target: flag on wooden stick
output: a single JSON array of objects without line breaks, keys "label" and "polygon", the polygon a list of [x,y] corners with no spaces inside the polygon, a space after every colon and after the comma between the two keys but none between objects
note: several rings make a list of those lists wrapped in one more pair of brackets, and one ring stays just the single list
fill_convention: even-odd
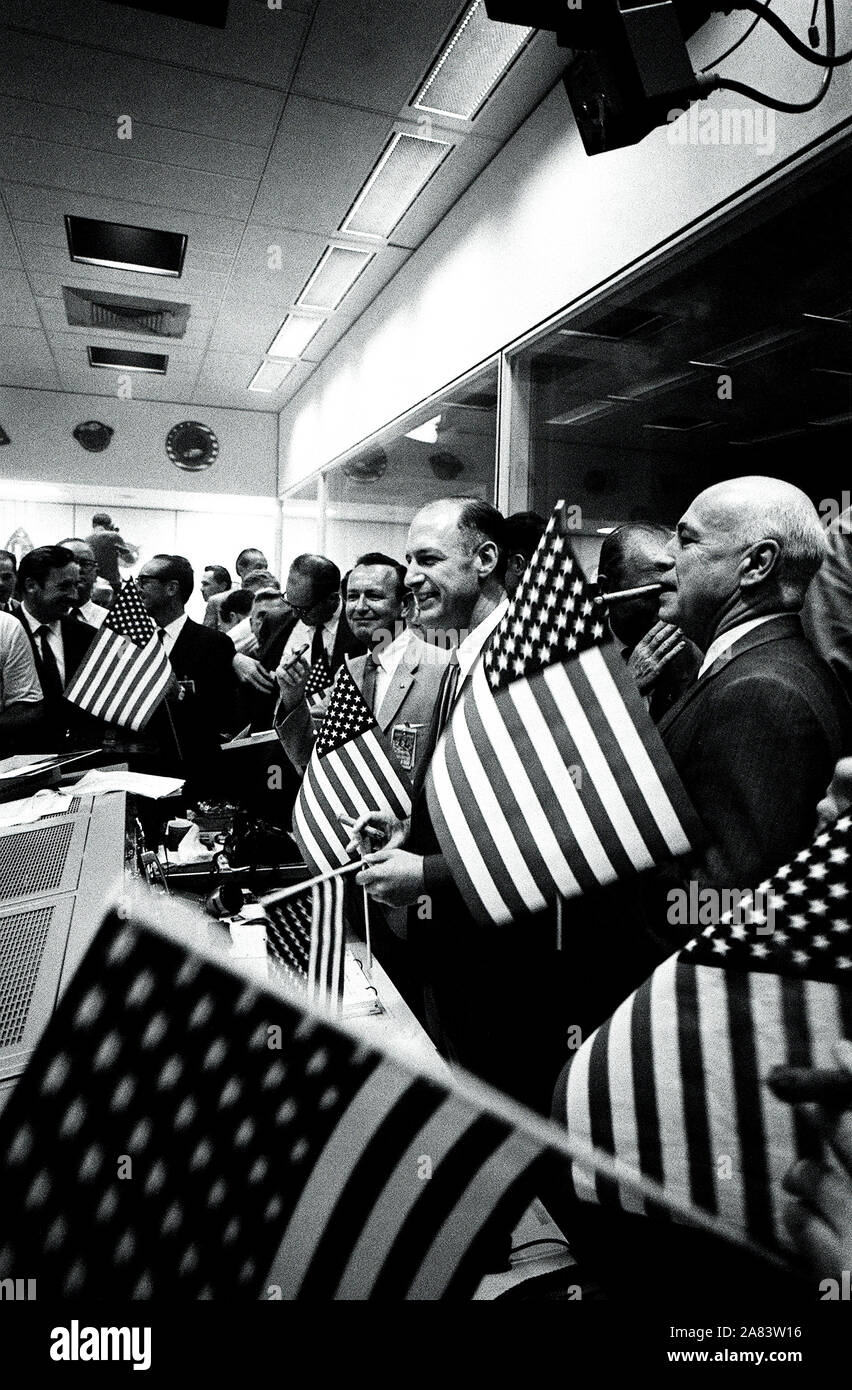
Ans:
[{"label": "flag on wooden stick", "polygon": [[81,709],[107,722],[138,731],[142,730],[165,695],[173,679],[173,670],[153,623],[145,609],[135,581],[130,579],[123,584],[116,599],[65,692],[65,698]]},{"label": "flag on wooden stick", "polygon": [[400,820],[409,817],[411,810],[411,784],[345,665],[338,672],[323,725],[317,737],[294,808],[293,831],[305,860],[320,876],[350,860],[346,847],[351,833],[338,819],[342,815],[355,818],[370,810],[388,811]]},{"label": "flag on wooden stick", "polygon": [[429,811],[448,864],[472,912],[482,921],[500,924],[540,909],[560,896],[570,897],[688,852],[699,830],[697,819],[668,755],[607,628],[604,614],[572,553],[561,501],[557,506],[513,600],[472,675],[432,759],[426,782]]}]

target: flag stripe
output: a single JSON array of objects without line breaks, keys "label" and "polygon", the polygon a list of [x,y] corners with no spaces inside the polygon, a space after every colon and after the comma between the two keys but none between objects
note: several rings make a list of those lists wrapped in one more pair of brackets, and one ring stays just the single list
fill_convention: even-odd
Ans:
[{"label": "flag stripe", "polygon": [[473,910],[481,917],[483,908],[487,917],[499,924],[511,920],[511,913],[499,891],[462,812],[447,768],[446,757],[447,739],[441,739],[432,758],[427,777],[427,796],[434,787],[434,798],[429,795],[429,809],[437,835],[456,881]]},{"label": "flag stripe", "polygon": [[391,759],[385,752],[372,729],[365,733],[360,741],[361,747],[356,746],[351,749],[357,764],[363,754],[369,754],[369,766],[372,774],[380,776],[382,785],[379,795],[390,799],[392,804],[399,808],[398,813],[402,819],[411,813],[411,791],[404,785],[395,768]]},{"label": "flag stripe", "polygon": [[[439,1107],[412,1139],[390,1174],[354,1245],[335,1294],[335,1299],[370,1298],[384,1263],[385,1253],[428,1183],[458,1139],[464,1135],[474,1121],[475,1115],[455,1097],[444,1097]],[[424,1159],[428,1161],[428,1168],[421,1172]]]},{"label": "flag stripe", "polygon": [[295,813],[306,821],[319,846],[320,856],[317,864],[322,873],[347,862],[348,856],[345,852],[338,832],[337,813],[325,794],[315,764],[310,764],[304,778],[301,791],[294,808]]},{"label": "flag stripe", "polygon": [[706,1073],[701,1038],[697,981],[695,969],[677,963],[674,977],[675,1007],[679,1034],[680,1064],[683,1080],[684,1122],[688,1157],[691,1201],[712,1212],[716,1211],[715,1187],[708,1163],[710,1147],[709,1117],[707,1111]]},{"label": "flag stripe", "polygon": [[480,1114],[456,1140],[429,1180],[422,1184],[416,1200],[388,1251],[384,1267],[373,1288],[373,1299],[398,1298],[404,1289],[408,1298],[415,1297],[414,1286],[424,1259],[435,1243],[436,1231],[440,1233],[449,1213],[455,1211],[459,1197],[467,1189],[471,1175],[503,1142],[511,1126],[487,1114]]},{"label": "flag stripe", "polygon": [[[382,1122],[363,1145],[340,1190],[334,1208],[315,1246],[314,1254],[300,1287],[300,1296],[317,1300],[331,1299],[348,1263],[349,1254],[381,1194],[389,1166],[396,1165],[411,1143],[439,1107],[442,1097],[440,1089],[422,1080],[415,1080],[409,1084]],[[417,1182],[416,1168],[410,1174],[411,1183]]]},{"label": "flag stripe", "polygon": [[[637,993],[632,1003],[632,1031],[635,1042],[633,1072],[637,1079],[636,1099],[637,1127],[642,1168],[649,1176],[674,1187],[686,1199],[688,1195],[688,1173],[684,1135],[684,1113],[679,1061],[679,1040],[676,1032],[670,1025],[674,1009],[674,956],[659,968]],[[658,1217],[665,1215],[657,1204],[646,1202],[646,1215]]]},{"label": "flag stripe", "polygon": [[732,1005],[724,970],[701,967],[695,970],[695,982],[698,1004],[697,1032],[703,1040],[713,1035],[714,1045],[703,1047],[704,1083],[708,1135],[706,1152],[699,1158],[708,1183],[713,1185],[716,1212],[729,1212],[740,1227],[744,1216],[744,1187],[747,1181],[735,1119],[737,1111],[736,1079],[732,1075],[729,1011]]},{"label": "flag stripe", "polygon": [[324,835],[319,841],[316,837],[320,817],[317,806],[312,807],[312,814],[310,820],[306,813],[306,805],[309,798],[314,796],[312,785],[306,772],[300,794],[294,805],[293,818],[294,833],[305,861],[319,872],[328,872],[334,867],[338,867],[326,851],[328,843]]},{"label": "flag stripe", "polygon": [[[408,1086],[409,1078],[383,1058],[379,1066],[368,1076],[335,1127],[313,1167],[295,1205],[270,1273],[270,1281],[281,1286],[283,1300],[288,1301],[298,1297],[303,1280],[310,1266],[316,1244],[332,1216],[338,1199],[357,1160],[360,1148],[380,1127]],[[353,1134],[359,1135],[359,1143],[353,1145]]]},{"label": "flag stripe", "polygon": [[[598,1076],[598,1085],[590,1092],[589,1105],[590,1135],[592,1144],[610,1155],[614,1154],[615,1150],[611,1111],[610,1073],[608,1062],[608,1050],[611,1022],[610,1019],[597,1030],[592,1039],[590,1064]],[[596,1178],[597,1201],[603,1202],[616,1196],[618,1187],[611,1179],[598,1174]]]}]

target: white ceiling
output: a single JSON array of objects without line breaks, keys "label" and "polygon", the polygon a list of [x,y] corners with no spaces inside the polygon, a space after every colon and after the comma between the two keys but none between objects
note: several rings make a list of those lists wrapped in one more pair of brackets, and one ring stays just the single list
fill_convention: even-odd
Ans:
[{"label": "white ceiling", "polygon": [[[448,120],[431,132],[454,143],[453,151],[275,395],[246,390],[274,335],[394,130],[422,131],[410,103],[464,5],[452,0],[404,7],[392,0],[284,0],[279,11],[262,0],[231,0],[227,28],[212,28],[101,0],[0,0],[0,385],[105,395],[116,393],[115,375],[88,367],[88,343],[169,352],[167,377],[134,377],[134,396],[188,404],[279,411],[417,247],[558,77],[567,57],[549,34],[537,34],[475,122]],[[188,246],[182,278],[169,279],[76,265],[69,258],[63,223],[65,213],[187,233]],[[68,326],[62,297],[63,284],[191,303],[188,332],[181,342]],[[118,139],[119,117],[132,117],[132,139]],[[268,247],[280,245],[282,269],[269,269]]]}]

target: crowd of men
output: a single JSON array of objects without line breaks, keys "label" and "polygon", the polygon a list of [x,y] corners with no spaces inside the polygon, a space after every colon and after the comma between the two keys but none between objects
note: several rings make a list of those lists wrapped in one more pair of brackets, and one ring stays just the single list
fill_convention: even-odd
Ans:
[{"label": "crowd of men", "polygon": [[[376,551],[362,554],[345,577],[327,556],[299,554],[280,584],[260,549],[242,549],[233,568],[208,564],[199,583],[207,607],[201,624],[185,613],[196,579],[185,557],[158,553],[143,563],[135,581],[174,671],[174,686],[141,735],[133,739],[78,712],[62,695],[108,611],[92,594],[120,547],[74,538],[36,548],[20,559],[0,551],[0,736],[4,750],[111,746],[135,767],[184,776],[188,797],[216,796],[222,774],[222,742],[239,731],[276,730],[289,772],[281,793],[292,803],[334,685],[318,700],[305,694],[312,671],[323,661],[332,682],[345,664],[415,788],[412,815],[404,824],[379,811],[353,822],[351,847],[366,859],[357,879],[375,905],[374,930],[378,956],[445,1056],[546,1114],[550,1112],[572,1028],[587,1036],[673,951],[679,948],[660,908],[663,874],[651,874],[643,888],[620,884],[563,903],[558,924],[552,907],[490,932],[473,919],[450,873],[430,816],[422,782],[438,740],[489,639],[503,618],[546,525],[534,512],[506,518],[482,499],[450,498],[426,504],[411,520],[404,561]],[[827,535],[813,504],[797,487],[771,478],[739,478],[706,489],[686,509],[674,532],[650,520],[626,523],[605,537],[597,579],[603,593],[659,585],[608,610],[611,631],[706,832],[706,842],[681,875],[715,888],[753,888],[802,849],[822,817],[835,820],[852,803],[852,617],[848,604],[852,559],[849,517]],[[828,1228],[847,1251],[852,1214],[852,1141],[846,1127],[847,1176],[797,1209],[790,1228],[811,1255]]]}]

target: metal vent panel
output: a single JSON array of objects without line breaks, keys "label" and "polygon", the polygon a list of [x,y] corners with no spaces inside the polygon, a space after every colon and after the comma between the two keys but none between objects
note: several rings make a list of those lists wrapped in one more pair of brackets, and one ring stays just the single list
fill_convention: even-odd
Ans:
[{"label": "metal vent panel", "polygon": [[0,833],[0,904],[56,892],[72,892],[77,886],[89,817],[84,814],[74,818],[56,819],[44,824],[22,827],[14,827]]},{"label": "metal vent panel", "polygon": [[50,1017],[56,1001],[74,901],[72,895],[59,898],[37,900],[23,907],[19,906],[0,912],[0,1081],[20,1074]]},{"label": "metal vent panel", "polygon": [[126,334],[182,339],[186,335],[191,306],[184,303],[111,294],[100,291],[89,291],[78,287],[62,286],[67,320],[70,326],[113,330]]},{"label": "metal vent panel", "polygon": [[468,120],[473,119],[534,32],[532,28],[489,20],[482,0],[477,0],[467,10],[449,43],[432,69],[412,105],[421,110]]},{"label": "metal vent panel", "polygon": [[450,143],[397,132],[393,137],[339,230],[368,236],[389,237],[394,228],[411,206],[453,147]]}]

